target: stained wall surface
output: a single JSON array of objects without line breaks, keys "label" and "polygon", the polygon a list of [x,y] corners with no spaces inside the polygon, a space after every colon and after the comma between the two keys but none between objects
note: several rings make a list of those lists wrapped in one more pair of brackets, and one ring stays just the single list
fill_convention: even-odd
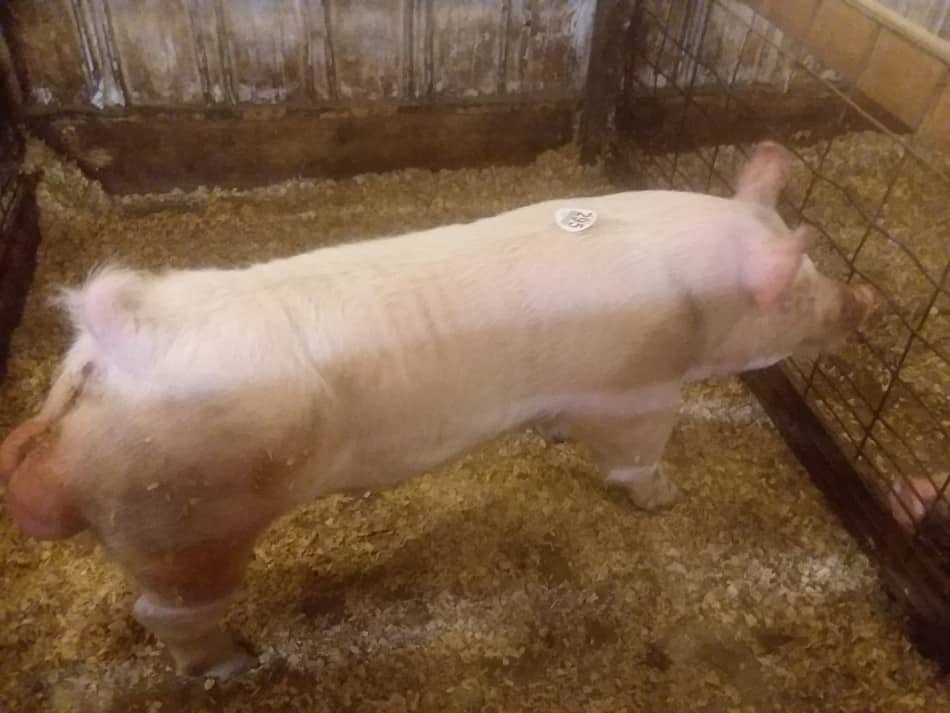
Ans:
[{"label": "stained wall surface", "polygon": [[384,102],[407,103],[535,97],[560,98],[576,96],[584,86],[596,0],[468,0],[459,3],[436,0],[50,0],[20,0],[12,3],[18,67],[31,110],[228,106],[237,104],[340,105]]}]

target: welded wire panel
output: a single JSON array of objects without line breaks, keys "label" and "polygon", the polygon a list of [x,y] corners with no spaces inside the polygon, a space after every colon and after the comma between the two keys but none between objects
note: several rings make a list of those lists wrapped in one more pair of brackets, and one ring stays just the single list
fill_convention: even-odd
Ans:
[{"label": "welded wire panel", "polygon": [[[865,487],[885,505],[887,512],[913,534],[920,548],[950,567],[948,495],[944,494],[950,472],[950,155],[914,135],[902,121],[869,99],[855,82],[813,56],[806,44],[789,37],[746,4],[730,1],[672,2],[642,0],[636,11],[637,34],[618,122],[628,140],[622,147],[642,186],[730,195],[736,173],[756,141],[770,137],[788,147],[796,158],[779,210],[791,225],[804,221],[816,227],[820,237],[811,254],[822,271],[835,278],[874,286],[882,306],[870,326],[838,352],[815,361],[793,360],[785,366],[789,376],[855,467]],[[871,52],[862,66],[849,66],[848,74],[867,86]]]}]

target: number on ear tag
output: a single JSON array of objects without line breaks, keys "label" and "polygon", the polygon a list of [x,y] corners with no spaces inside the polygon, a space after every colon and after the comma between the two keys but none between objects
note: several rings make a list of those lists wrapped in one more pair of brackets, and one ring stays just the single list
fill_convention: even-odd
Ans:
[{"label": "number on ear tag", "polygon": [[558,226],[563,230],[570,232],[581,232],[587,230],[596,222],[597,216],[596,211],[578,208],[563,208],[558,210],[555,215],[555,219]]}]

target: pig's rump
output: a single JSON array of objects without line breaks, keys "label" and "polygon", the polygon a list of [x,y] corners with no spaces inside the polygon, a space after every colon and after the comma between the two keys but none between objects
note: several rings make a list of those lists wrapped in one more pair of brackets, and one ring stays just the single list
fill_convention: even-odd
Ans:
[{"label": "pig's rump", "polygon": [[[648,410],[665,407],[669,386],[689,368],[699,340],[708,338],[697,303],[712,298],[736,277],[725,273],[737,234],[766,241],[776,230],[774,215],[750,203],[684,193],[644,192],[543,203],[470,224],[325,249],[238,270],[203,270],[149,274],[107,268],[65,297],[78,335],[59,379],[78,385],[80,396],[65,412],[52,414],[41,448],[15,450],[10,466],[15,517],[37,536],[65,535],[89,525],[108,543],[112,533],[134,533],[136,548],[160,550],[169,536],[197,542],[230,528],[254,530],[297,502],[334,491],[386,486],[452,457],[496,434],[571,410]],[[555,209],[573,204],[598,211],[598,222],[584,233],[566,233],[554,224]],[[683,288],[680,280],[698,273],[707,295]],[[42,508],[36,501],[44,491],[57,493],[56,507]],[[697,253],[695,241],[700,231],[709,248]]]}]

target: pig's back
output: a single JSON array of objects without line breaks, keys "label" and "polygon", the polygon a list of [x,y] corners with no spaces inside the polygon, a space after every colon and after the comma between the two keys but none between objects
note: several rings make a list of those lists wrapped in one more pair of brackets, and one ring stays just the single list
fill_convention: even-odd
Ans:
[{"label": "pig's back", "polygon": [[[660,192],[549,202],[464,226],[440,228],[421,235],[339,248],[339,267],[329,258],[320,268],[328,304],[334,305],[306,338],[344,414],[340,422],[347,425],[335,440],[350,446],[332,449],[340,460],[327,470],[324,484],[332,490],[334,474],[350,486],[375,487],[409,472],[427,469],[499,433],[575,408],[600,408],[605,399],[618,402],[609,408],[626,408],[624,389],[649,391],[687,369],[692,335],[680,333],[689,328],[693,306],[669,273],[669,261],[683,262],[695,248],[697,220],[688,218],[688,211],[701,211],[706,232],[756,212],[734,211],[729,201]],[[554,211],[566,205],[594,209],[600,217],[589,231],[568,234],[554,224]]]},{"label": "pig's back", "polygon": [[[404,236],[343,245],[236,270],[195,270],[143,276],[119,285],[126,293],[99,297],[117,313],[130,308],[134,313],[94,330],[100,359],[108,363],[117,384],[133,389],[171,389],[180,394],[229,388],[250,382],[295,379],[345,364],[390,363],[399,355],[417,354],[426,369],[471,355],[471,350],[498,345],[493,364],[512,374],[510,360],[522,358],[526,342],[568,322],[583,323],[584,316],[639,301],[661,300],[666,289],[662,263],[693,247],[698,227],[708,232],[754,214],[755,206],[708,196],[657,191],[544,202],[464,225],[446,226]],[[589,208],[599,213],[595,225],[582,233],[567,233],[555,225],[554,212],[565,205]],[[418,376],[403,364],[406,379]],[[95,293],[95,283],[84,288],[86,294]]]},{"label": "pig's back", "polygon": [[[556,316],[578,315],[633,300],[661,297],[666,287],[663,264],[703,248],[706,236],[710,242],[728,233],[731,224],[760,221],[760,207],[698,194],[652,191],[543,202],[467,224],[446,226],[405,236],[344,245],[254,267],[242,277],[259,286],[262,300],[272,286],[282,305],[292,305],[314,354],[336,355],[338,349],[353,350],[417,347],[440,335],[457,335],[498,329],[527,330]],[[592,228],[575,234],[563,230],[554,222],[557,209],[572,206],[594,209],[599,216]]]}]

